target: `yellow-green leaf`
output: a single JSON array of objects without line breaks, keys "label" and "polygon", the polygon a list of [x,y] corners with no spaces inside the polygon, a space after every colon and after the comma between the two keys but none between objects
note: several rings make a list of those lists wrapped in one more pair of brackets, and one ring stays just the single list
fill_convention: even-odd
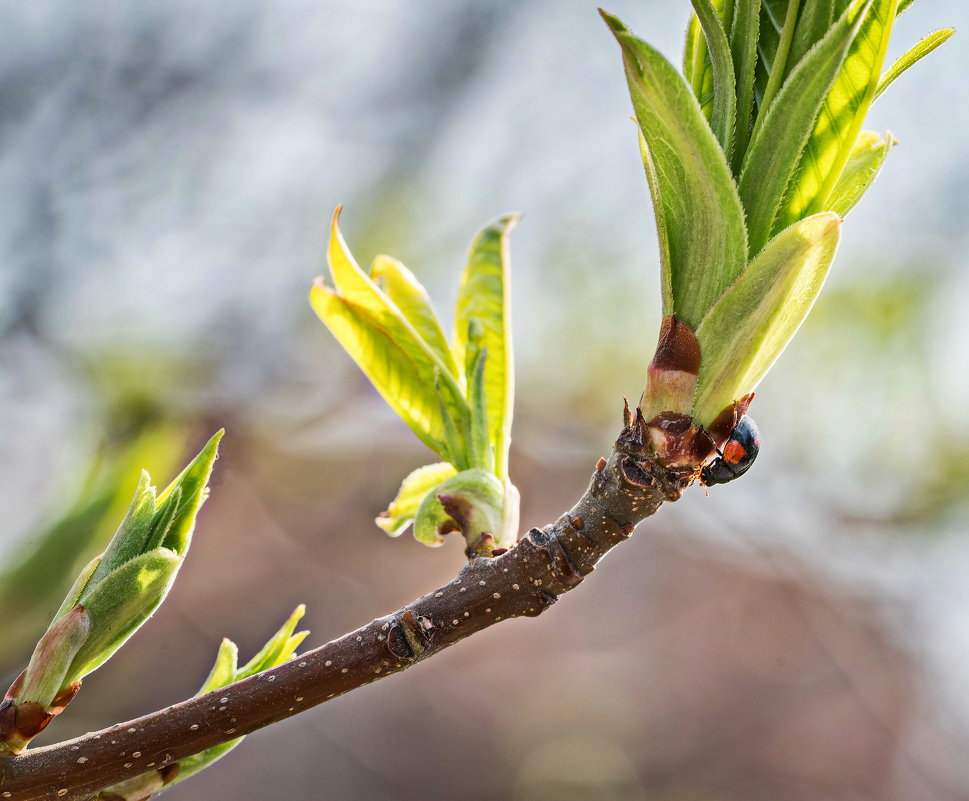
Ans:
[{"label": "yellow-green leaf", "polygon": [[771,236],[776,215],[816,118],[830,88],[837,78],[858,26],[866,0],[857,0],[791,73],[771,105],[756,123],[739,180],[739,194],[747,216],[750,257],[756,255]]},{"label": "yellow-green leaf", "polygon": [[90,614],[90,633],[73,660],[64,682],[65,686],[92,672],[117,651],[124,643],[154,612],[164,599],[176,576],[183,558],[167,548],[157,548],[127,561],[95,584],[90,584],[78,601]]},{"label": "yellow-green leaf", "polygon": [[481,325],[480,347],[487,350],[483,379],[490,441],[494,451],[495,474],[502,479],[506,478],[508,451],[510,443],[514,393],[514,367],[512,341],[510,299],[510,262],[508,248],[509,234],[519,219],[519,215],[508,215],[500,218],[482,230],[473,240],[460,284],[455,313],[454,353],[456,362],[466,369],[469,331],[472,325]]},{"label": "yellow-green leaf", "polygon": [[388,315],[381,316],[338,295],[318,279],[311,289],[310,300],[316,313],[370,380],[379,393],[420,439],[435,452],[458,463],[465,459],[464,453],[450,454],[445,435],[445,427],[435,377],[440,378],[440,387],[454,416],[467,424],[470,418],[468,407],[453,379],[445,372],[436,358],[403,319]]},{"label": "yellow-green leaf", "polygon": [[445,462],[429,465],[416,469],[405,478],[396,496],[382,515],[376,518],[376,524],[389,535],[395,537],[403,533],[416,516],[418,508],[426,496],[439,485],[457,472],[453,465]]},{"label": "yellow-green leaf", "polygon": [[702,424],[709,424],[728,404],[753,390],[782,351],[803,321],[820,291],[838,244],[841,219],[835,213],[825,212],[796,223],[771,240],[705,317],[696,332],[702,354],[694,416]]},{"label": "yellow-green leaf", "polygon": [[385,255],[378,255],[373,261],[370,271],[370,276],[378,286],[396,306],[450,373],[460,381],[463,377],[455,362],[446,338],[430,299],[425,289],[409,269],[397,260]]},{"label": "yellow-green leaf", "polygon": [[713,86],[712,108],[710,115],[710,124],[728,161],[732,148],[736,115],[736,85],[732,55],[724,24],[711,0],[691,0],[701,26],[710,56]]},{"label": "yellow-green leaf", "polygon": [[[806,145],[786,207],[778,216],[775,231],[801,218],[828,208],[831,194],[846,164],[875,94],[897,9],[897,0],[869,0],[869,4],[836,80],[830,90]],[[857,12],[860,0],[855,0],[844,14],[850,15]]]},{"label": "yellow-green leaf", "polygon": [[621,47],[633,105],[656,173],[659,196],[653,198],[654,207],[662,207],[670,264],[673,311],[679,319],[694,327],[745,265],[747,248],[743,212],[733,178],[722,151],[691,90],[669,62],[656,50],[631,34],[617,18],[602,13]]},{"label": "yellow-green leaf", "polygon": [[898,142],[889,131],[884,136],[872,131],[862,131],[858,138],[842,174],[832,193],[828,208],[843,217],[860,199],[878,175],[890,150]]}]

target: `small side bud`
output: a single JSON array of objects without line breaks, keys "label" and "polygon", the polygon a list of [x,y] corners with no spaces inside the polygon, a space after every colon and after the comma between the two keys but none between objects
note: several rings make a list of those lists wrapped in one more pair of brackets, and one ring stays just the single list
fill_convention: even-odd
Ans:
[{"label": "small side bud", "polygon": [[662,412],[674,412],[680,414],[688,414],[693,404],[701,358],[700,346],[692,328],[671,314],[663,318],[658,345],[648,368],[647,382],[638,406],[648,421]]}]

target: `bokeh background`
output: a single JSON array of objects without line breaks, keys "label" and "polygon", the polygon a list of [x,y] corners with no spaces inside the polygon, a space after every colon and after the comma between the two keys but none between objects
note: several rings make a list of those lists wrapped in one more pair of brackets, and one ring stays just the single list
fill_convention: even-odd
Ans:
[{"label": "bokeh background", "polygon": [[[1,680],[17,674],[78,566],[112,533],[144,464],[162,486],[215,427],[229,431],[189,560],[164,608],[84,689],[44,742],[136,716],[192,695],[205,676],[222,635],[236,639],[245,659],[300,601],[318,645],[448,580],[464,560],[457,541],[432,552],[407,536],[391,541],[371,523],[407,472],[429,456],[384,406],[308,308],[306,290],[323,265],[326,218],[342,202],[344,231],[361,262],[385,251],[408,263],[448,310],[470,238],[487,220],[510,210],[526,214],[512,238],[518,393],[511,474],[522,490],[525,526],[552,520],[576,498],[618,429],[622,395],[638,397],[659,324],[655,235],[617,48],[589,3],[572,0],[454,0],[70,2],[0,2],[0,468]],[[966,449],[969,444],[969,167],[965,79],[969,60],[961,33],[878,100],[867,127],[892,130],[901,142],[868,197],[849,217],[832,277],[806,325],[760,389],[753,410],[765,439],[760,461],[744,481],[667,506],[574,592],[536,621],[509,621],[412,670],[254,735],[215,768],[168,792],[168,799],[606,799],[648,801],[912,801],[969,798],[969,515]],[[609,8],[677,60],[689,3],[614,0]],[[930,30],[969,22],[962,0],[922,0],[899,21],[890,59]]]}]

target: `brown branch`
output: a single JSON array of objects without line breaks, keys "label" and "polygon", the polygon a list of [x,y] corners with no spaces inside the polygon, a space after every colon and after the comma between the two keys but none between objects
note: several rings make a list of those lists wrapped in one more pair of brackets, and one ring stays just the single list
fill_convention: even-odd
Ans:
[{"label": "brown branch", "polygon": [[537,616],[562,594],[577,586],[609,550],[629,537],[637,523],[654,513],[664,501],[677,499],[690,479],[681,471],[669,471],[644,459],[641,421],[628,423],[608,461],[600,460],[586,493],[568,514],[542,529],[531,529],[510,551],[493,558],[477,558],[468,563],[453,581],[382,618],[277,667],[209,694],[76,739],[29,751],[18,757],[0,758],[0,799],[16,801],[84,801],[105,787],[152,770],[162,771],[179,760],[281,720],[381,678],[399,672],[500,621],[521,616]]}]

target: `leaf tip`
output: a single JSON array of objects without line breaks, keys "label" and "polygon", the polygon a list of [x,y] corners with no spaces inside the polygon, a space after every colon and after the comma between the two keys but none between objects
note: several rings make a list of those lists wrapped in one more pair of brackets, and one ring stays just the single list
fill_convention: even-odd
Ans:
[{"label": "leaf tip", "polygon": [[619,33],[626,32],[628,29],[623,22],[615,16],[606,11],[601,7],[597,9],[599,14],[613,33]]}]

